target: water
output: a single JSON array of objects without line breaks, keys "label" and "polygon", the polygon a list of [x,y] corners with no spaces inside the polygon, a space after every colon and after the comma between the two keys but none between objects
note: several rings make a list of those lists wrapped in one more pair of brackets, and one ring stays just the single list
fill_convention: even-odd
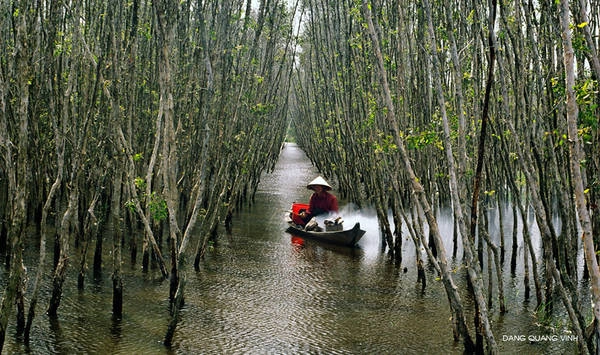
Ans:
[{"label": "water", "polygon": [[[300,149],[290,144],[283,151],[275,171],[263,177],[254,204],[235,215],[233,233],[222,235],[207,256],[198,272],[187,271],[186,299],[171,351],[161,345],[168,323],[168,282],[161,280],[157,271],[144,276],[138,267],[125,267],[124,294],[124,318],[120,321],[111,320],[111,290],[110,270],[106,270],[104,278],[95,282],[90,280],[82,292],[77,291],[74,269],[67,280],[57,322],[51,322],[44,314],[38,315],[34,324],[31,347],[27,348],[14,338],[14,328],[9,329],[5,347],[6,353],[97,353],[128,354],[132,353],[173,354],[203,353],[208,354],[377,354],[462,353],[462,345],[453,341],[447,297],[431,266],[427,266],[427,289],[422,293],[416,282],[414,247],[411,241],[404,241],[403,264],[398,267],[380,252],[380,238],[375,214],[368,210],[357,211],[340,201],[346,225],[357,219],[367,232],[356,249],[332,246],[291,236],[285,232],[284,214],[293,201],[307,201],[311,193],[304,185],[318,175]],[[515,279],[505,276],[505,291],[509,312],[502,317],[494,308],[491,313],[495,336],[502,353],[563,353],[576,351],[576,342],[558,337],[565,335],[561,315],[552,320],[553,328],[538,326],[532,314],[536,304],[523,301],[522,270]],[[454,275],[471,321],[471,301],[464,290],[464,274],[459,271]],[[451,255],[451,219],[443,216],[439,221]],[[46,284],[38,313],[46,306],[50,285]],[[2,269],[0,279],[5,283],[6,271]],[[28,275],[34,275],[35,269],[30,267]]]}]

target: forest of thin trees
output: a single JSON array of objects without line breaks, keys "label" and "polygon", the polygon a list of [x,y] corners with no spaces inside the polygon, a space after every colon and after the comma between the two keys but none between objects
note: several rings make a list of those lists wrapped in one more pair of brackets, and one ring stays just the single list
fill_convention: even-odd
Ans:
[{"label": "forest of thin trees", "polygon": [[[434,1],[305,0],[304,31],[298,42],[302,49],[294,82],[293,124],[298,141],[319,171],[338,178],[341,192],[348,200],[376,207],[382,233],[382,249],[400,263],[405,233],[418,251],[422,247],[441,278],[448,297],[456,341],[462,341],[467,351],[496,353],[499,349],[490,324],[491,312],[506,313],[503,274],[514,273],[517,263],[524,265],[525,298],[533,298],[539,309],[552,313],[554,303],[563,305],[573,334],[578,337],[580,353],[596,353],[600,347],[600,280],[595,246],[599,243],[600,219],[598,200],[600,195],[599,88],[600,3],[594,0],[560,1]],[[436,219],[439,209],[450,207],[454,217],[453,245],[444,245]],[[489,230],[491,224],[503,226],[506,219],[524,222],[523,231],[501,229],[497,236]],[[464,274],[450,271],[449,261],[457,257],[457,244],[463,247]],[[417,252],[418,280],[426,287],[423,257]],[[464,301],[467,296],[474,301],[474,319],[466,319]],[[531,240],[532,228],[540,228],[541,254]],[[455,279],[464,276],[470,287],[466,290],[457,290]],[[517,260],[517,248],[523,248],[524,260]],[[503,270],[504,258],[510,258],[510,270]],[[507,216],[501,213],[507,204],[513,212]],[[535,215],[535,223],[528,222],[529,210]],[[585,257],[585,266],[576,262],[582,253]],[[579,280],[587,281],[583,296]],[[592,299],[592,307],[582,299]]]},{"label": "forest of thin trees", "polygon": [[[57,318],[68,267],[79,271],[78,287],[83,289],[89,267],[96,276],[104,265],[113,276],[113,318],[122,317],[123,288],[122,263],[141,264],[144,271],[155,265],[170,284],[172,320],[165,332],[165,344],[169,346],[177,324],[179,306],[183,301],[186,269],[200,264],[209,239],[214,238],[220,225],[229,225],[234,211],[255,192],[261,173],[274,167],[288,125],[287,108],[295,47],[292,16],[283,1],[262,1],[257,7],[251,0],[203,1],[137,0],[120,1],[0,1],[1,22],[0,75],[0,254],[5,256],[5,266],[8,270],[0,308],[0,352],[5,338],[8,322],[16,318],[18,335],[27,343],[35,313],[47,313],[49,317]],[[39,246],[39,266],[45,265],[47,258],[55,258],[50,279],[42,266],[35,275],[27,275],[23,257],[24,240],[33,238]],[[50,300],[40,301],[41,284],[52,284]],[[46,256],[46,244],[53,253]],[[111,260],[103,260],[103,255],[111,255]]]},{"label": "forest of thin trees", "polygon": [[[184,300],[186,274],[197,268],[221,228],[230,228],[236,210],[251,202],[262,173],[273,170],[290,122],[295,139],[322,174],[336,179],[342,199],[376,209],[381,230],[381,248],[395,263],[402,263],[403,240],[410,239],[417,255],[416,266],[422,288],[427,287],[426,261],[434,267],[446,292],[453,326],[448,335],[463,343],[467,352],[498,352],[490,314],[506,312],[503,277],[523,264],[525,297],[550,314],[557,303],[565,310],[582,354],[600,350],[600,276],[595,245],[600,244],[600,136],[599,87],[600,4],[599,0],[522,1],[350,0],[134,0],[92,1],[4,0],[0,2],[0,156],[0,250],[6,270],[0,307],[0,352],[10,323],[16,321],[17,337],[27,344],[36,313],[57,319],[66,278],[75,269],[82,290],[88,277],[106,272],[112,274],[112,317],[123,317],[122,263],[139,264],[144,272],[155,267],[169,285],[171,318],[163,340],[170,347]],[[436,221],[439,210],[450,207],[455,221],[452,245],[445,245]],[[28,274],[23,249],[27,240],[37,246],[36,274]],[[522,221],[522,229],[492,231],[491,226],[509,219]],[[451,271],[450,260],[460,258],[464,272]],[[541,249],[532,242],[532,228],[540,229]],[[469,288],[457,289],[455,279],[466,278]],[[44,284],[52,291],[47,299],[39,297]],[[466,298],[473,300],[474,312],[466,312]]]}]

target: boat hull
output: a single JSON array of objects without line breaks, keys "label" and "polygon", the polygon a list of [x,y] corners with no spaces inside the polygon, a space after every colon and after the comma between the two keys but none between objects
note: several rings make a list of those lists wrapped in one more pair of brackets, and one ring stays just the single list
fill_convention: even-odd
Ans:
[{"label": "boat hull", "polygon": [[313,239],[332,244],[347,246],[355,246],[365,233],[365,231],[360,229],[360,223],[356,223],[352,229],[337,231],[323,231],[319,232],[315,231],[306,231],[295,226],[294,224],[290,223],[289,227],[285,231],[291,234],[302,237]]}]

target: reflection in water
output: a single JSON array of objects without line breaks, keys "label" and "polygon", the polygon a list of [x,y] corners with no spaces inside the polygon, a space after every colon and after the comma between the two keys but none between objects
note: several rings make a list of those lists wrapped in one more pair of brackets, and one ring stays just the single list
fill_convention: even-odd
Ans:
[{"label": "reflection in water", "polygon": [[[287,145],[274,173],[264,175],[253,205],[236,214],[232,233],[221,236],[197,272],[187,271],[186,300],[175,336],[172,351],[165,350],[161,343],[168,323],[168,282],[158,282],[155,274],[143,275],[138,268],[124,271],[124,318],[118,322],[112,321],[110,312],[112,285],[108,269],[102,280],[80,293],[76,291],[76,277],[74,272],[65,285],[64,301],[57,322],[49,322],[45,315],[39,315],[34,325],[31,349],[32,353],[101,353],[124,354],[132,353],[281,354],[323,353],[332,354],[380,353],[405,354],[432,353],[462,353],[462,344],[453,342],[449,309],[445,293],[432,267],[427,270],[427,287],[423,293],[417,280],[413,243],[407,239],[404,244],[402,265],[397,265],[381,252],[379,230],[375,213],[368,210],[359,211],[340,200],[341,213],[347,226],[359,221],[366,233],[356,248],[339,247],[288,235],[283,215],[293,201],[307,201],[311,192],[304,186],[317,174],[300,149],[293,145]],[[500,349],[504,353],[562,353],[576,350],[576,343],[562,341],[537,343],[502,341],[502,335],[547,335],[549,330],[535,325],[531,315],[534,306],[522,301],[522,269],[514,277],[505,280],[507,304],[512,306],[507,316],[499,316],[493,308],[492,319]],[[440,229],[446,232],[447,246],[451,252],[452,219],[440,218]],[[6,353],[25,352],[14,339],[9,330]],[[460,289],[465,290],[464,277],[458,267],[455,280]],[[467,294],[461,291],[468,313],[472,312]]]}]

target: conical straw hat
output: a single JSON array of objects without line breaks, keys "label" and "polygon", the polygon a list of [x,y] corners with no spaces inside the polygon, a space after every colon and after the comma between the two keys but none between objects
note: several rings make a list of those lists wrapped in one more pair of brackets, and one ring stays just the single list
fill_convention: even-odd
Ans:
[{"label": "conical straw hat", "polygon": [[313,186],[318,185],[323,186],[324,190],[331,190],[332,188],[323,177],[319,176],[316,178],[307,185],[308,190],[309,189],[313,189]]}]

